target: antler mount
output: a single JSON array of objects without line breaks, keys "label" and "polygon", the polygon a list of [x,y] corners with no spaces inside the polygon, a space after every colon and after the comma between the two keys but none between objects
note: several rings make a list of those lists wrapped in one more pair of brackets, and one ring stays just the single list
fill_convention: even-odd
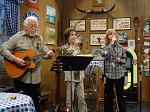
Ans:
[{"label": "antler mount", "polygon": [[85,13],[97,14],[98,12],[98,14],[101,13],[107,13],[111,11],[115,8],[115,3],[110,9],[100,8],[100,10],[93,9],[89,9],[85,10],[86,9],[81,9],[75,5],[75,8],[79,11]]}]

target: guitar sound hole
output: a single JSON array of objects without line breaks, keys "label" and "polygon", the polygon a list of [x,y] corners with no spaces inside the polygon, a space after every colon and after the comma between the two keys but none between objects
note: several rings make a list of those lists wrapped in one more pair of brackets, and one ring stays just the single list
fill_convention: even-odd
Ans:
[{"label": "guitar sound hole", "polygon": [[26,63],[27,64],[32,60],[28,57],[25,57],[24,60]]}]

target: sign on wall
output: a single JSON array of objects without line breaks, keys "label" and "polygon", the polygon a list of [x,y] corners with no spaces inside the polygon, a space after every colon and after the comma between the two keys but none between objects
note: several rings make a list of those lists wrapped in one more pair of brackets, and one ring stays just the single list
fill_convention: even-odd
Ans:
[{"label": "sign on wall", "polygon": [[129,18],[125,17],[127,18],[113,18],[113,28],[116,30],[126,30],[131,29],[131,18],[127,17]]},{"label": "sign on wall", "polygon": [[85,20],[70,20],[70,27],[76,27],[74,28],[78,31],[85,31],[86,29],[86,25],[85,27],[86,23],[85,25]]},{"label": "sign on wall", "polygon": [[105,43],[105,38],[106,34],[91,34],[90,37],[90,45],[104,45]]},{"label": "sign on wall", "polygon": [[39,19],[38,15],[34,12],[26,12],[24,18],[25,19],[30,16],[33,16],[37,18],[38,19]]},{"label": "sign on wall", "polygon": [[94,20],[90,20],[90,29],[91,31],[102,30],[107,30],[107,19],[92,19]]}]

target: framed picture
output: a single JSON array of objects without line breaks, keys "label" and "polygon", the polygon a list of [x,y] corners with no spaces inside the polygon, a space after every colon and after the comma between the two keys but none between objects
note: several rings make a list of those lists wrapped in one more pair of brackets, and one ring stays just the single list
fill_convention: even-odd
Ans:
[{"label": "framed picture", "polygon": [[128,40],[128,47],[132,49],[133,50],[135,50],[135,40]]},{"label": "framed picture", "polygon": [[90,37],[90,45],[104,45],[105,43],[105,38],[106,34],[91,34]]},{"label": "framed picture", "polygon": [[5,32],[5,28],[6,30],[5,26],[6,28],[5,23],[5,7],[2,5],[0,5],[0,34],[4,34]]},{"label": "framed picture", "polygon": [[143,31],[144,36],[150,36],[150,18],[146,18],[144,21],[144,33]]},{"label": "framed picture", "polygon": [[119,31],[121,32],[118,32],[119,43],[121,44],[129,42],[128,41],[128,37],[127,32],[123,31]]},{"label": "framed picture", "polygon": [[126,30],[131,29],[131,18],[130,17],[127,17],[123,18],[113,18],[113,28],[116,30]]},{"label": "framed picture", "polygon": [[4,19],[5,15],[5,9],[4,5],[0,5],[0,19]]},{"label": "framed picture", "polygon": [[5,32],[5,20],[4,19],[0,19],[0,34],[4,34]]},{"label": "framed picture", "polygon": [[55,29],[50,27],[46,27],[46,35],[45,33],[46,37],[46,44],[49,45],[56,45],[56,37],[55,39],[56,30]]},{"label": "framed picture", "polygon": [[27,17],[31,16],[33,16],[36,17],[39,21],[39,17],[38,14],[34,12],[29,11],[27,12],[26,12],[24,16],[24,21]]},{"label": "framed picture", "polygon": [[56,17],[56,9],[53,7],[47,5],[46,10],[46,22],[53,24],[55,24],[55,23],[56,19],[55,21]]},{"label": "framed picture", "polygon": [[93,31],[103,30],[107,30],[107,19],[103,18],[104,19],[94,19],[90,20],[90,30]]},{"label": "framed picture", "polygon": [[70,20],[70,27],[76,27],[74,28],[78,31],[85,31],[86,29],[86,21],[84,20]]}]

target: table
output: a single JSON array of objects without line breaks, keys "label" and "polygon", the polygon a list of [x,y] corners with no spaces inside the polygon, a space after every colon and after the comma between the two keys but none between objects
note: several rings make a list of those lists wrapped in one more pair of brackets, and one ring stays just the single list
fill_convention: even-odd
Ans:
[{"label": "table", "polygon": [[36,112],[35,109],[32,98],[26,95],[21,94],[17,93],[12,93],[0,92],[0,112]]}]

